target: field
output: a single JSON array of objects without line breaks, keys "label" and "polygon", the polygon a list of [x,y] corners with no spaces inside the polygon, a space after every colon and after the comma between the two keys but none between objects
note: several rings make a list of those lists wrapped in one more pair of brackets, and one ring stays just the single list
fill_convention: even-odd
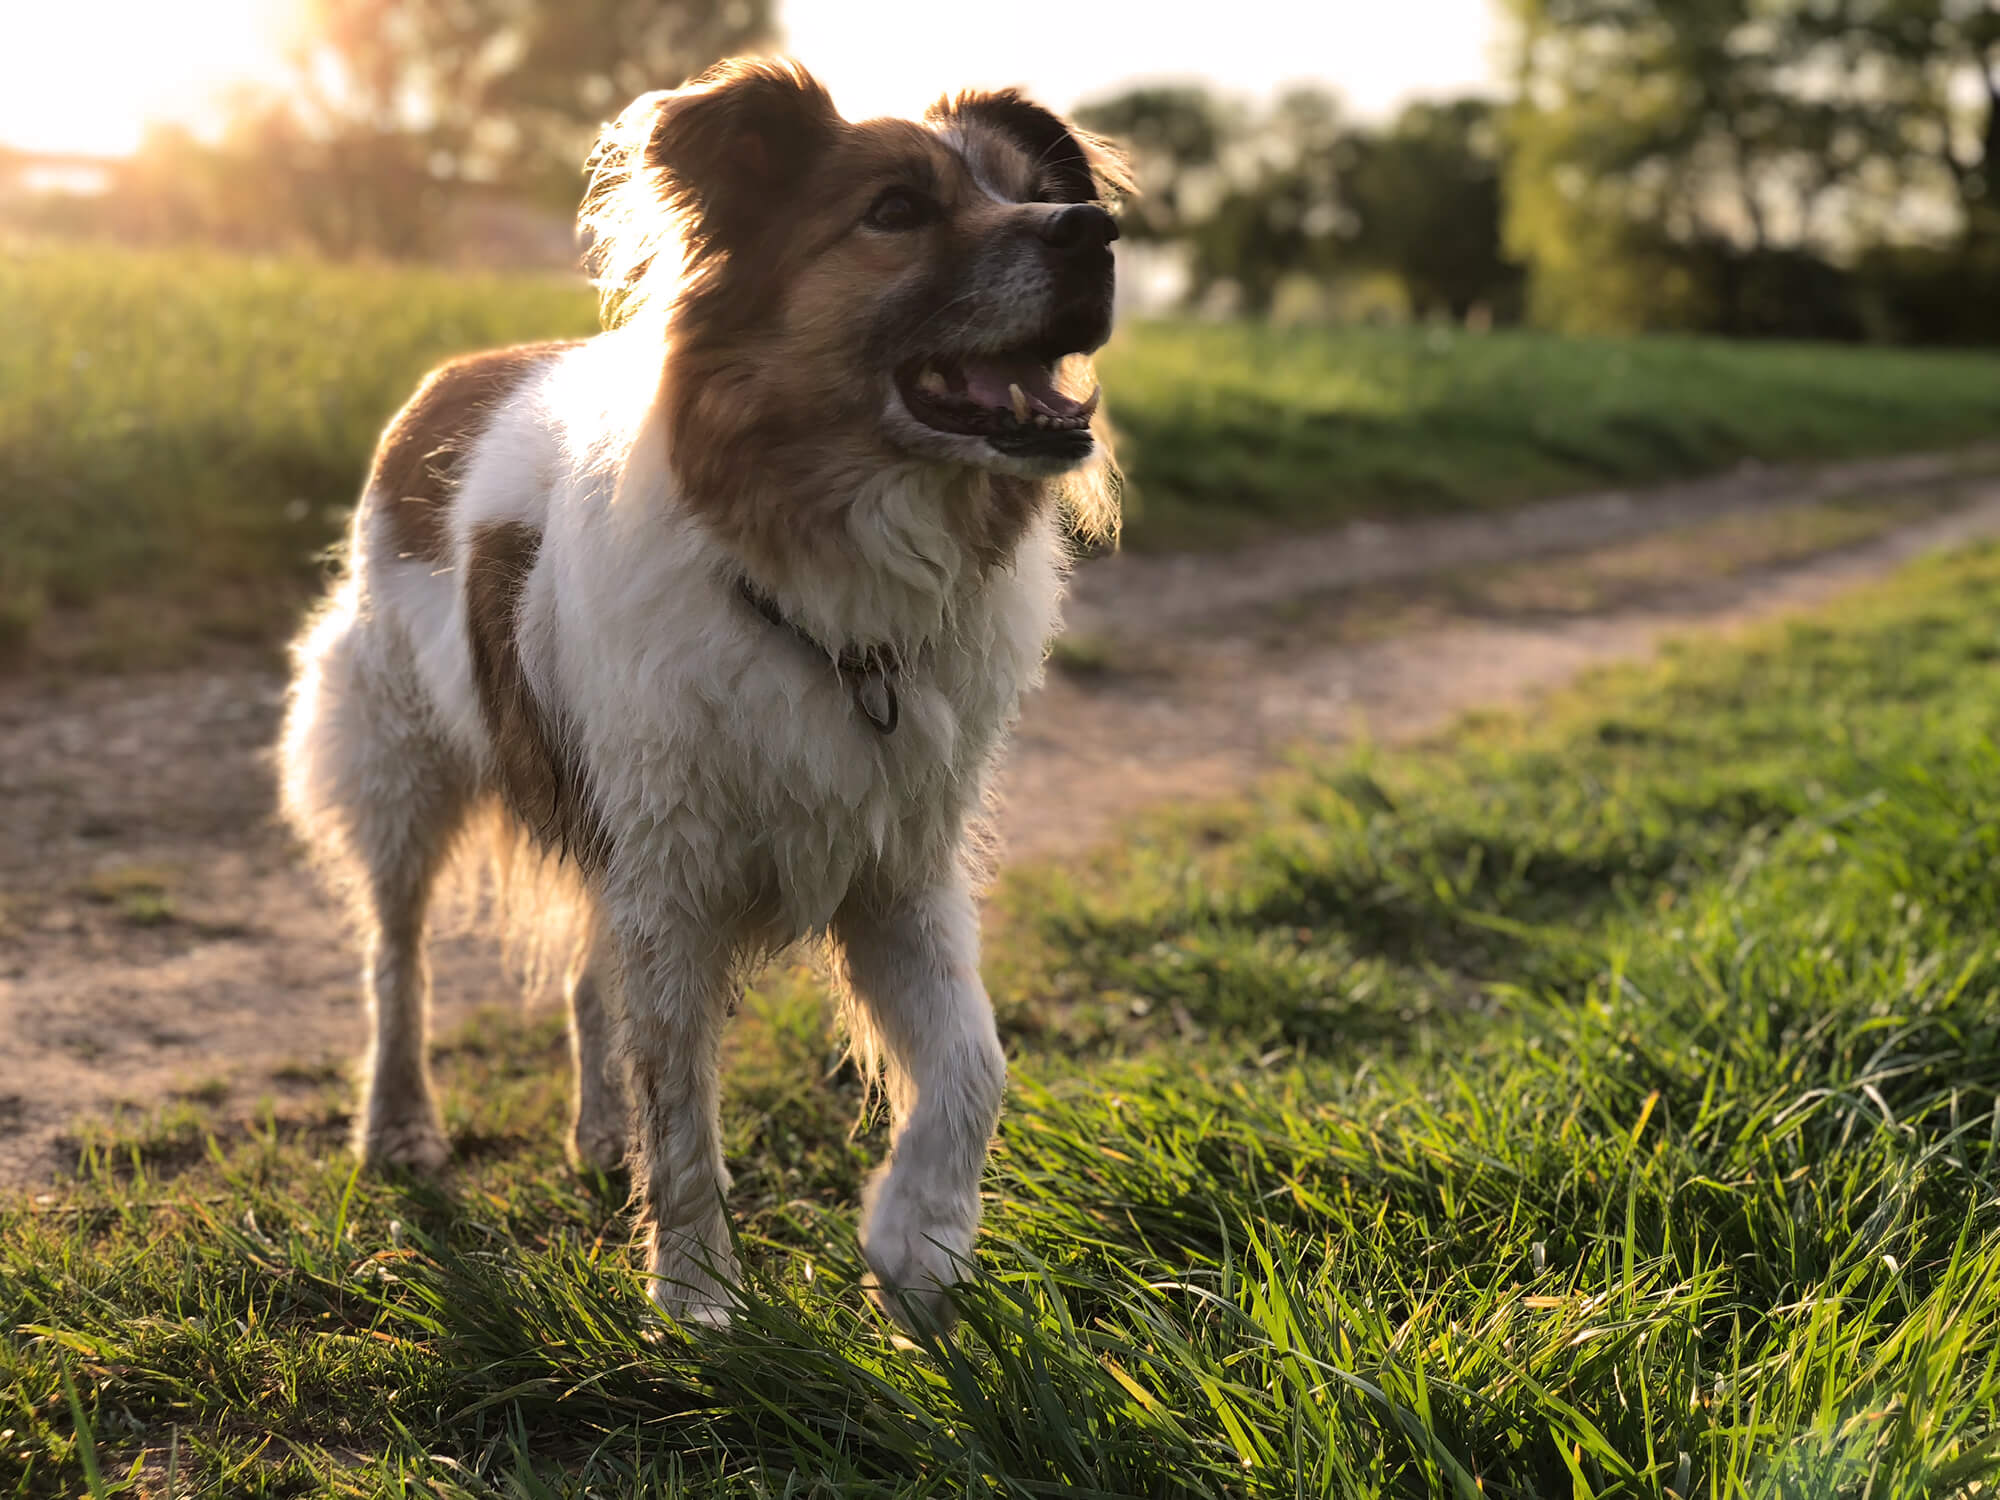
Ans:
[{"label": "field", "polygon": [[[0,657],[111,667],[178,663],[218,640],[267,647],[287,631],[350,507],[375,433],[424,369],[449,352],[510,340],[588,332],[595,324],[593,297],[569,280],[233,259],[210,254],[16,249],[0,255]],[[1140,324],[1124,329],[1103,361],[1111,411],[1132,481],[1130,546],[1222,545],[1264,532],[1346,519],[1486,508],[1590,486],[1694,473],[1753,459],[1825,458],[1968,443],[2000,428],[2000,356],[1722,344],[1702,341],[1580,342],[1520,333],[1467,338],[1436,330],[1257,330],[1221,325]]]},{"label": "field", "polygon": [[646,1324],[615,1185],[573,1178],[558,1154],[561,1040],[553,1023],[498,1016],[450,1042],[442,1066],[463,1161],[442,1188],[352,1175],[338,1151],[346,1094],[332,1079],[318,1108],[229,1116],[195,1090],[169,1113],[101,1126],[75,1184],[0,1207],[0,1493],[114,1494],[129,1475],[155,1493],[926,1495],[1906,1496],[1988,1488],[2000,1474],[2000,832],[2000,549],[1920,565],[1831,615],[1597,678],[1534,720],[1481,720],[1422,750],[1304,766],[1245,805],[1178,812],[1085,866],[1014,874],[993,909],[988,969],[1016,1066],[975,1280],[955,1344],[898,1348],[858,1293],[852,1205],[881,1130],[849,1134],[860,1104],[807,973],[775,970],[751,994],[732,1038],[728,1149],[752,1286],[735,1329],[694,1339]]}]

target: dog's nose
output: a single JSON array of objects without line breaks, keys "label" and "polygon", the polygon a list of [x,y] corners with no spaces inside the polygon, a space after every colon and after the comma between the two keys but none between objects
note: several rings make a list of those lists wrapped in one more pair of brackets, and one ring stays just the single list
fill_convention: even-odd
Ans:
[{"label": "dog's nose", "polygon": [[1059,254],[1072,255],[1103,247],[1120,236],[1116,222],[1104,208],[1095,204],[1074,204],[1045,219],[1040,228],[1041,238]]}]

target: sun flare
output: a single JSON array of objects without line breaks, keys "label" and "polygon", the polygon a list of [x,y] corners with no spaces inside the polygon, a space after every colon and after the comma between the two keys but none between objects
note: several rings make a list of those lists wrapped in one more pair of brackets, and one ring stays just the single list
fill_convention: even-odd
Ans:
[{"label": "sun flare", "polygon": [[152,121],[177,121],[201,130],[220,122],[220,99],[233,86],[273,81],[281,73],[283,38],[296,13],[292,0],[185,0],[169,5],[153,0],[73,0],[57,6],[10,0],[0,7],[0,144],[38,152],[119,155],[136,149]]},{"label": "sun flare", "polygon": [[[1200,29],[1209,8],[1184,0],[1107,0],[1071,11],[1059,48],[1031,29],[993,28],[983,13],[943,10],[924,0],[780,0],[776,14],[788,50],[821,75],[848,116],[913,112],[948,87],[1022,84],[1059,109],[1138,77],[1202,76],[1226,91],[1262,94],[1295,77],[1337,81],[1354,110],[1364,115],[1385,113],[1410,93],[1489,87],[1496,23],[1486,0],[1410,0],[1398,7],[1370,7],[1344,0],[1308,7],[1291,0],[1245,0],[1228,29]],[[282,83],[286,42],[297,35],[301,0],[62,0],[0,0],[0,144],[39,152],[117,155],[136,149],[151,122],[174,121],[207,133],[222,124],[224,98],[232,88]]]}]

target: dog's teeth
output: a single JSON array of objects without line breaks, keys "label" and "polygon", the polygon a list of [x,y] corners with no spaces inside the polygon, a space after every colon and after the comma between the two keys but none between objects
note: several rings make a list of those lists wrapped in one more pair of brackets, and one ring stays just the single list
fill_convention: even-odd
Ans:
[{"label": "dog's teeth", "polygon": [[917,378],[916,384],[918,389],[932,396],[941,397],[948,395],[948,386],[944,376],[933,367],[926,366]]},{"label": "dog's teeth", "polygon": [[1027,399],[1019,384],[1010,384],[1008,389],[1011,406],[1016,422],[1027,423],[1030,413]]},{"label": "dog's teeth", "polygon": [[1039,428],[1049,428],[1052,423],[1052,418],[1045,414],[1037,414],[1033,419],[1035,425]]}]

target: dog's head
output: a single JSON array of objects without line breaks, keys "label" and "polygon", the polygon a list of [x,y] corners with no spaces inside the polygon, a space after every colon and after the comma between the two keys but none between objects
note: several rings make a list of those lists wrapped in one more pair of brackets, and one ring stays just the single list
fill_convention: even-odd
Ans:
[{"label": "dog's head", "polygon": [[1115,222],[1102,200],[1129,185],[1117,154],[1011,90],[944,98],[920,120],[845,121],[813,77],[789,62],[743,59],[721,65],[683,89],[639,99],[605,137],[587,215],[601,281],[612,294],[671,301],[667,392],[678,474],[693,493],[741,486],[752,472],[788,491],[911,457],[1024,481],[1043,480],[1099,462],[1098,396],[1088,357],[1111,332]]}]

